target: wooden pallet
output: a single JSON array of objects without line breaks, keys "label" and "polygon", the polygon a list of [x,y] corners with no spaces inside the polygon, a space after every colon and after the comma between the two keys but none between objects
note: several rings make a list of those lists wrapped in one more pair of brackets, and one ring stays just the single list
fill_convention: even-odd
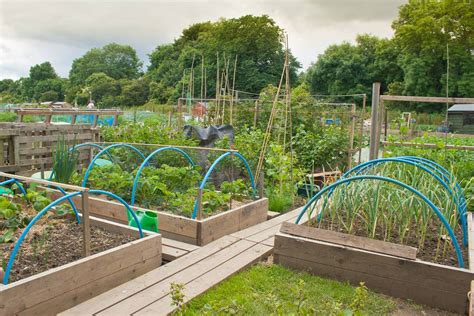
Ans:
[{"label": "wooden pallet", "polygon": [[174,282],[184,284],[185,302],[189,301],[238,272],[263,259],[272,253],[274,236],[279,230],[282,222],[289,221],[294,222],[301,209],[297,209],[290,212],[236,233],[226,236],[193,251],[163,266],[74,307],[59,315],[125,315],[129,314],[144,315],[150,314],[157,315],[165,315],[171,313],[174,309],[171,304],[170,285]]}]

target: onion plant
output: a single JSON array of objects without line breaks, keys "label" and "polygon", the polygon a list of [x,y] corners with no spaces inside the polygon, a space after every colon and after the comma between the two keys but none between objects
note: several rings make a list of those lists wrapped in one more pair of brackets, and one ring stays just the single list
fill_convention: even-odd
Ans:
[{"label": "onion plant", "polygon": [[[375,180],[365,180],[350,183],[336,187],[328,199],[328,193],[323,197],[320,205],[325,205],[323,216],[318,225],[325,228],[334,229],[352,234],[362,234],[368,237],[406,244],[416,245],[420,251],[424,249],[426,240],[437,240],[435,260],[446,256],[447,247],[451,246],[446,230],[429,205],[409,191],[394,184]],[[398,180],[411,186],[418,190],[435,204],[455,231],[459,226],[459,211],[452,194],[431,175],[423,170],[407,164],[385,163],[366,169],[362,173],[389,177]],[[454,191],[455,187],[449,188]]]}]

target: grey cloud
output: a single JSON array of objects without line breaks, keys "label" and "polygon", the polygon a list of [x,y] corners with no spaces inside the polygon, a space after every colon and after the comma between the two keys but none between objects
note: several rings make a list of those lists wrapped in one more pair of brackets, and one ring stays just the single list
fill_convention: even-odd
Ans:
[{"label": "grey cloud", "polygon": [[[177,1],[165,0],[110,0],[106,1],[78,0],[47,1],[33,0],[0,0],[0,58],[15,62],[12,56],[18,49],[4,46],[7,38],[9,43],[21,42],[29,44],[31,49],[39,49],[49,52],[35,54],[37,58],[44,57],[61,67],[58,71],[63,75],[67,75],[71,62],[92,47],[98,47],[111,42],[115,42],[132,45],[146,62],[147,54],[159,44],[170,42],[179,36],[183,28],[197,22],[209,20],[214,21],[221,17],[236,17],[246,14],[267,14],[274,18],[280,26],[289,33],[292,51],[306,67],[330,43],[353,39],[357,32],[370,32],[380,36],[387,36],[391,34],[390,25],[397,13],[398,7],[407,1],[401,0],[333,0],[329,1],[319,0],[276,0],[242,0],[238,1],[222,0]],[[50,48],[58,46],[62,48],[55,51]],[[21,75],[28,73],[26,68]],[[31,60],[32,63],[41,61]]]}]

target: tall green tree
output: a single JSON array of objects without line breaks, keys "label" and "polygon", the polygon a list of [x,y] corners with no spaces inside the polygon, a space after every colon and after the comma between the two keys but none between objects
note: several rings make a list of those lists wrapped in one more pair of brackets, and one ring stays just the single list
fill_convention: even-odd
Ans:
[{"label": "tall green tree", "polygon": [[449,96],[467,97],[474,95],[474,59],[473,55],[474,43],[474,2],[470,1],[444,0],[442,1],[411,1],[407,4],[400,7],[399,15],[392,25],[395,32],[394,40],[401,50],[398,62],[404,73],[403,81],[398,87],[404,95],[418,95],[441,96],[446,94],[447,65],[449,51]]},{"label": "tall green tree", "polygon": [[337,45],[331,45],[323,54],[319,56],[317,62],[310,66],[305,77],[306,81],[309,85],[311,93],[316,94],[346,94],[365,93],[370,94],[372,83],[379,80],[382,84],[382,89],[385,90],[392,81],[400,80],[403,76],[402,69],[396,64],[396,57],[398,53],[398,48],[389,39],[380,39],[374,36],[365,34],[357,36],[355,45],[348,43],[344,43]]},{"label": "tall green tree", "polygon": [[[224,57],[229,66],[229,72],[232,76],[236,55],[237,61],[235,89],[256,93],[269,84],[278,84],[284,62],[285,54],[282,39],[284,34],[282,29],[268,16],[256,16],[249,15],[233,19],[222,19],[216,22],[207,22],[195,24],[184,30],[181,36],[172,44],[158,46],[150,55],[150,64],[147,74],[151,81],[156,83],[153,87],[169,94],[164,98],[174,100],[181,95],[183,85],[188,89],[189,79],[194,59],[194,97],[200,97],[201,73],[201,63],[203,57],[206,71],[207,97],[214,97],[216,89],[217,57],[219,53],[219,66],[221,73],[224,68]],[[296,59],[290,54],[291,65],[290,72],[292,80],[296,80],[296,72],[300,65]]]},{"label": "tall green tree", "polygon": [[30,68],[29,77],[32,81],[36,83],[36,82],[45,80],[50,79],[54,79],[58,77],[55,71],[50,62],[46,62],[39,64],[35,65]]},{"label": "tall green tree", "polygon": [[136,79],[141,75],[142,63],[139,59],[136,52],[131,46],[112,43],[100,48],[93,48],[81,57],[74,60],[69,74],[69,78],[72,84],[78,86],[84,84],[87,78],[95,73],[103,73],[109,77],[117,80],[120,79]]}]

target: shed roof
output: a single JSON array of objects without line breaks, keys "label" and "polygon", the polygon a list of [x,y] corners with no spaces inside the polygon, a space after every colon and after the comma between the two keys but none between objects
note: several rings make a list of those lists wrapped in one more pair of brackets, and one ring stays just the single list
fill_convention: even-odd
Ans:
[{"label": "shed roof", "polygon": [[449,112],[474,112],[474,104],[455,104],[449,108],[448,111]]}]

